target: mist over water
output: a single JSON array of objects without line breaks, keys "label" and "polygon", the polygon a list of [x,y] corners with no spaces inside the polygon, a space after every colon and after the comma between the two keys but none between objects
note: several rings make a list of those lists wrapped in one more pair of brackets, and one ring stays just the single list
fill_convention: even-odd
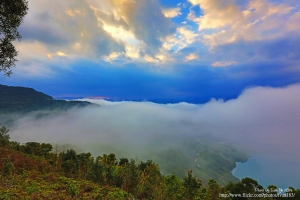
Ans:
[{"label": "mist over water", "polygon": [[[284,187],[290,185],[300,189],[300,178],[298,174],[300,163],[300,146],[298,145],[300,136],[300,85],[293,85],[283,88],[254,87],[246,90],[236,99],[230,100],[225,102],[221,100],[212,100],[208,103],[199,105],[186,103],[168,104],[158,104],[150,102],[111,102],[104,100],[81,99],[100,105],[99,107],[92,106],[81,108],[76,108],[63,112],[50,114],[38,119],[34,113],[30,115],[16,119],[13,127],[9,127],[12,140],[23,142],[31,141],[78,145],[84,151],[90,151],[94,154],[108,153],[113,152],[119,157],[123,156],[132,157],[137,156],[142,159],[145,152],[150,150],[145,147],[152,141],[159,141],[161,145],[154,148],[165,148],[174,145],[176,140],[183,138],[202,138],[207,137],[214,138],[219,141],[229,142],[244,148],[250,153],[259,157],[253,157],[255,165],[240,164],[234,172],[238,177],[251,176],[265,186],[272,184]],[[246,166],[243,171],[243,165]]]},{"label": "mist over water", "polygon": [[255,154],[245,163],[237,163],[237,167],[232,171],[233,175],[241,179],[245,177],[250,177],[260,182],[258,183],[264,187],[266,187],[271,184],[275,185],[279,188],[285,189],[291,186],[295,188],[299,188],[300,173],[297,173],[297,168],[299,165],[299,160],[291,160],[286,163],[286,160],[278,159],[270,157],[265,154]]}]

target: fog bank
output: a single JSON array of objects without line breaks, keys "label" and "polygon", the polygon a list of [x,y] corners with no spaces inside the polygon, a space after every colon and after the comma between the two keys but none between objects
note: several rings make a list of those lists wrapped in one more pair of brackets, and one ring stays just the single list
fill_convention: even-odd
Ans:
[{"label": "fog bank", "polygon": [[[267,171],[271,174],[278,175],[284,178],[286,182],[299,183],[293,187],[300,187],[300,176],[297,168],[300,164],[300,145],[298,145],[300,138],[300,85],[296,84],[283,88],[254,87],[246,90],[236,99],[230,100],[225,102],[221,100],[212,100],[206,104],[198,105],[185,103],[171,104],[157,104],[150,102],[111,102],[103,100],[80,99],[101,105],[97,107],[75,108],[65,112],[50,114],[45,117],[37,119],[34,114],[16,119],[14,127],[9,127],[12,140],[23,142],[33,141],[57,143],[62,144],[66,143],[79,145],[84,150],[92,150],[88,148],[100,144],[104,144],[121,153],[127,152],[133,156],[140,156],[149,142],[161,138],[162,146],[172,146],[172,138],[177,139],[189,137],[198,138],[209,136],[225,142],[230,142],[244,147],[252,154],[265,156],[270,164],[261,162],[258,166],[262,172]],[[282,163],[280,168],[270,165],[278,160]],[[275,180],[272,184],[279,184],[279,180]]]}]

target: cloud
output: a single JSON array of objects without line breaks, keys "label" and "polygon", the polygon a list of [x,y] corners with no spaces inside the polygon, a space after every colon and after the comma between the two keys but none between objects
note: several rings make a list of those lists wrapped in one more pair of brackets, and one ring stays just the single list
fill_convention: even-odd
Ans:
[{"label": "cloud", "polygon": [[290,1],[284,1],[274,2],[266,0],[259,0],[247,1],[244,6],[239,5],[233,0],[228,1],[212,0],[189,0],[195,6],[199,6],[203,12],[203,16],[197,17],[192,9],[188,15],[188,19],[193,21],[199,25],[199,30],[203,31],[204,35],[203,38],[204,43],[212,47],[223,44],[232,43],[239,40],[252,41],[262,41],[266,39],[272,39],[288,35],[291,32],[299,32],[298,26],[294,25],[299,18],[299,11],[294,8],[296,2]]},{"label": "cloud", "polygon": [[[230,100],[225,102],[221,100],[212,100],[208,103],[199,105],[186,103],[170,104],[157,104],[149,102],[110,102],[103,100],[88,100],[101,106],[74,109],[60,114],[55,114],[39,119],[29,116],[16,120],[16,126],[11,128],[11,139],[23,142],[30,141],[61,143],[68,143],[82,145],[88,145],[96,141],[116,147],[131,147],[143,153],[143,145],[160,136],[189,137],[193,135],[200,138],[207,135],[245,147],[251,153],[265,156],[272,162],[280,160],[285,170],[297,173],[296,165],[292,165],[288,163],[295,163],[300,164],[300,158],[298,153],[300,149],[298,143],[300,126],[298,122],[300,117],[300,84],[279,88],[256,87],[245,90],[237,99]],[[162,139],[162,143],[172,143],[172,139],[168,137],[168,141]],[[291,177],[287,176],[285,180],[294,180],[297,176]],[[273,171],[274,174],[282,174],[282,171]],[[266,166],[265,162],[260,166]],[[270,165],[267,169],[261,170],[270,170]]]},{"label": "cloud", "polygon": [[110,2],[113,7],[113,10],[115,10],[115,16],[119,18],[123,18],[126,22],[128,26],[132,31],[137,39],[143,42],[147,45],[153,47],[160,47],[163,39],[167,36],[175,31],[174,27],[169,19],[165,18],[161,11],[160,6],[157,0],[141,1],[128,0],[126,1],[117,1],[111,0]]},{"label": "cloud", "polygon": [[[26,16],[24,22],[20,28],[20,32],[23,37],[20,50],[20,56],[24,62],[30,62],[38,60],[47,63],[47,59],[51,59],[51,63],[60,63],[63,56],[66,66],[79,59],[86,59],[96,61],[104,60],[110,62],[113,60],[119,60],[123,62],[138,61],[143,60],[143,55],[148,54],[152,57],[159,52],[163,42],[166,37],[174,32],[175,28],[172,22],[162,14],[160,5],[157,0],[143,1],[126,0],[122,1],[104,0],[100,3],[93,0],[82,1],[80,0],[59,2],[47,1],[42,2],[35,0],[29,1],[30,12]],[[29,48],[34,52],[38,52],[37,56],[23,56],[29,53],[24,50]],[[39,52],[42,47],[43,51]],[[62,54],[56,52],[62,52],[64,56]],[[33,44],[39,44],[34,46]]]},{"label": "cloud", "polygon": [[166,9],[162,9],[162,12],[164,16],[168,18],[172,18],[182,14],[180,11],[180,8],[164,8]]},{"label": "cloud", "polygon": [[300,18],[300,12],[295,13],[293,16],[290,17],[290,18],[287,24],[286,23],[287,29],[287,30],[292,31],[294,31],[298,33],[300,32],[300,29],[297,22],[299,22]]},{"label": "cloud", "polygon": [[158,63],[159,61],[159,60],[155,58],[148,55],[145,55],[144,58],[147,62],[154,63]]},{"label": "cloud", "polygon": [[299,70],[298,65],[300,57],[300,53],[297,48],[300,44],[300,39],[299,35],[295,33],[292,33],[287,35],[273,39],[266,39],[262,41],[252,41],[238,40],[232,43],[224,44],[215,47],[211,50],[214,54],[210,57],[215,57],[215,59],[234,60],[239,63],[253,63],[258,61],[278,62],[282,62],[282,68],[289,68],[289,66],[293,65],[295,70]]},{"label": "cloud", "polygon": [[61,56],[67,56],[65,53],[61,51],[58,51],[57,50],[56,55]]},{"label": "cloud", "polygon": [[233,61],[217,61],[219,62],[215,62],[211,65],[213,66],[216,67],[222,67],[229,66],[237,64],[237,62]]},{"label": "cloud", "polygon": [[[20,29],[23,40],[16,44],[19,54],[18,58],[20,62],[14,71],[19,74],[24,73],[27,77],[40,76],[47,70],[53,74],[58,73],[59,67],[70,69],[71,64],[83,60],[100,63],[103,61],[107,62],[107,66],[118,66],[111,63],[123,64],[136,63],[147,68],[148,64],[168,68],[178,63],[185,63],[192,53],[201,58],[199,64],[208,66],[217,61],[234,61],[247,64],[258,59],[268,60],[278,56],[296,60],[298,56],[293,40],[298,41],[299,29],[297,25],[300,16],[294,1],[278,1],[274,2],[265,0],[259,1],[255,0],[242,2],[231,0],[227,1],[213,0],[191,0],[190,3],[195,7],[186,8],[181,4],[169,9],[163,9],[157,0],[124,0],[120,1],[112,0],[104,0],[100,2],[94,0],[55,2],[46,0],[42,3],[36,0],[29,1],[30,11]],[[182,14],[175,19],[170,19],[163,13]],[[278,44],[285,40],[284,50],[278,46],[271,48],[271,43]],[[186,53],[180,51],[186,48],[198,48],[194,52]],[[35,70],[28,70],[30,65],[34,66]],[[41,72],[37,72],[39,67]]]},{"label": "cloud", "polygon": [[217,0],[190,0],[193,6],[194,5],[199,5],[205,14],[201,17],[197,18],[192,14],[194,13],[190,13],[189,18],[198,23],[199,23],[199,29],[203,29],[218,28],[228,25],[232,24],[239,16],[240,14],[239,10],[240,11],[236,5],[234,0],[223,1]]},{"label": "cloud", "polygon": [[179,51],[187,47],[195,42],[196,42],[199,37],[199,34],[190,29],[188,26],[181,26],[176,29],[176,33],[167,37],[163,45],[164,49],[167,50],[171,50]]},{"label": "cloud", "polygon": [[192,53],[187,56],[185,58],[186,61],[197,60],[199,59],[199,56],[197,54],[193,53]]},{"label": "cloud", "polygon": [[203,0],[191,0],[192,6],[199,6],[202,14],[200,16],[195,13],[194,9],[190,9],[190,12],[186,18],[198,24],[199,34],[197,41],[201,41],[208,49],[205,55],[201,55],[201,60],[213,63],[212,66],[217,65],[224,65],[220,62],[230,61],[234,61],[243,65],[250,65],[259,62],[281,62],[286,69],[291,68],[295,71],[299,71],[299,51],[295,49],[299,42],[299,26],[296,25],[300,18],[299,11],[297,7],[297,2],[293,1],[279,1],[257,0],[238,2],[240,1],[225,1],[215,0],[211,1]]},{"label": "cloud", "polygon": [[[85,1],[66,1],[65,3],[59,2],[45,1],[41,3],[38,1],[34,0],[29,2],[30,11],[25,18],[24,23],[21,27],[20,30],[23,40],[37,41],[43,44],[48,50],[50,54],[59,51],[70,52],[67,54],[92,56],[94,57],[108,54],[112,51],[118,50],[122,50],[122,45],[117,42],[100,26],[94,13],[89,4]],[[71,47],[77,44],[77,51]]]}]

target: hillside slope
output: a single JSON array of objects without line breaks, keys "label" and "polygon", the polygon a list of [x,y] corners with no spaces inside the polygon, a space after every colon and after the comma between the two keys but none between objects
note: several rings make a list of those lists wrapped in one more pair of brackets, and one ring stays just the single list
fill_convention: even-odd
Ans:
[{"label": "hillside slope", "polygon": [[88,102],[76,101],[54,100],[53,97],[37,91],[31,88],[21,87],[17,87],[2,85],[0,83],[0,114],[13,113],[17,112],[20,113],[25,113],[38,110],[46,110],[63,109],[65,110],[76,106],[79,107],[90,105],[92,104]]},{"label": "hillside slope", "polygon": [[[239,194],[262,194],[256,190],[258,188],[270,197],[274,195],[275,198],[265,198],[265,195],[254,199],[285,199],[283,198],[277,198],[277,189],[274,185],[269,186],[268,190],[259,185],[257,181],[250,178],[245,178],[236,183],[230,183],[225,186],[219,185],[214,179],[210,179],[206,185],[194,177],[192,169],[181,179],[174,174],[166,176],[161,174],[159,166],[150,160],[146,162],[123,158],[117,160],[114,154],[99,156],[95,158],[89,153],[76,153],[73,149],[66,152],[53,152],[50,144],[31,142],[21,145],[14,141],[9,141],[9,136],[6,132],[6,127],[1,127],[0,132],[0,199],[8,200],[21,199],[115,199],[171,199],[190,200],[197,199],[201,200],[212,199],[220,199],[220,194],[224,195]],[[290,187],[287,193],[282,193],[283,197],[291,197],[291,199],[299,199],[300,191]],[[240,199],[240,197],[229,198],[232,199]]]}]

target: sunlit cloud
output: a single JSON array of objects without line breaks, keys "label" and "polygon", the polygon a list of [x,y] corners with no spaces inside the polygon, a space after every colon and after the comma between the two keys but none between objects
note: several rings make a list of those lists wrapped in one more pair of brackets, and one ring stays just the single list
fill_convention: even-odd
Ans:
[{"label": "sunlit cloud", "polygon": [[200,34],[196,33],[192,30],[185,26],[180,26],[182,27],[178,27],[175,34],[167,37],[165,43],[164,41],[163,47],[167,50],[173,49],[174,50],[178,51],[194,43],[198,39],[199,35]]},{"label": "sunlit cloud", "polygon": [[156,58],[160,60],[160,61],[164,61],[168,60],[167,56],[166,56],[162,54],[158,54],[157,56],[156,54]]},{"label": "sunlit cloud", "polygon": [[[15,74],[43,74],[47,70],[60,75],[50,78],[53,83],[43,82],[52,85],[56,82],[64,83],[66,78],[86,71],[85,68],[89,68],[89,72],[94,75],[94,80],[99,80],[100,75],[98,70],[106,74],[104,69],[117,68],[126,71],[125,76],[136,66],[144,72],[154,79],[150,81],[158,85],[167,83],[162,79],[170,77],[179,77],[183,80],[189,80],[190,74],[201,77],[202,83],[209,80],[208,87],[216,87],[213,83],[215,77],[219,77],[222,70],[221,66],[231,66],[232,71],[226,71],[226,75],[221,77],[230,77],[228,81],[231,85],[232,76],[244,83],[242,79],[250,79],[249,85],[259,85],[265,82],[269,83],[269,77],[257,79],[253,77],[261,77],[259,68],[267,70],[272,65],[278,66],[271,72],[278,75],[271,80],[283,78],[282,72],[293,71],[296,75],[299,70],[299,48],[300,42],[298,21],[300,17],[298,8],[292,6],[296,1],[244,1],[243,3],[235,1],[227,1],[223,3],[219,0],[207,1],[194,1],[183,6],[184,3],[165,7],[180,8],[181,15],[173,18],[166,18],[161,11],[165,8],[158,0],[143,1],[116,1],[104,0],[100,2],[94,0],[82,1],[76,0],[58,4],[46,0],[42,3],[36,0],[30,2],[30,11],[26,17],[23,24],[20,28],[20,32],[23,37],[21,42],[16,42],[16,48],[19,53],[17,66],[14,70]],[[174,78],[175,86],[165,86],[166,95],[181,95],[185,97],[183,90],[191,87],[185,86],[179,89],[180,83]],[[91,87],[101,88],[105,91],[111,91],[110,83],[103,84],[92,80],[87,76],[77,77],[79,82],[90,82]],[[202,75],[202,69],[212,68],[213,72],[208,78]],[[297,83],[296,77],[290,78],[284,77],[285,83]],[[207,28],[201,28],[200,18],[207,20]],[[159,71],[165,75],[159,78],[151,76]],[[208,27],[212,19],[211,26],[219,23],[220,26],[215,28]],[[212,17],[212,13],[221,12],[220,16]],[[182,73],[181,68],[184,64],[187,73]],[[124,90],[124,86],[118,85],[118,91]],[[231,9],[235,12],[230,15],[225,14]],[[35,70],[25,67],[33,65]],[[131,93],[137,94],[138,89]],[[217,22],[224,18],[224,22]],[[125,82],[126,78],[120,77]],[[37,73],[39,66],[41,71]],[[15,79],[24,80],[19,77]],[[204,91],[211,90],[203,88]],[[239,88],[246,87],[246,84]],[[75,73],[70,75],[70,71]],[[194,95],[198,95],[195,90]],[[239,16],[236,20],[235,16]]]},{"label": "sunlit cloud", "polygon": [[[193,0],[193,5],[200,8],[203,15],[196,14],[194,10],[190,9],[187,19],[197,24],[200,35],[197,41],[201,41],[208,48],[209,56],[211,59],[212,67],[221,66],[231,66],[233,63],[225,63],[234,60],[236,66],[258,61],[281,62],[285,63],[283,67],[287,65],[292,65],[295,70],[297,69],[297,63],[299,59],[298,52],[293,45],[299,44],[299,34],[300,30],[297,24],[300,18],[298,6],[295,1],[279,1],[275,2],[266,0],[260,1],[245,1],[241,4],[234,1],[227,1],[225,2],[217,0],[211,1],[203,1]],[[224,64],[217,60],[226,60]]]},{"label": "sunlit cloud", "polygon": [[165,17],[170,18],[172,18],[182,14],[180,11],[180,8],[164,8],[166,9],[162,9],[162,13],[163,13]]},{"label": "sunlit cloud", "polygon": [[108,62],[111,62],[118,59],[122,57],[124,57],[124,53],[114,52],[111,53],[107,56],[106,56],[102,59]]},{"label": "sunlit cloud", "polygon": [[[194,6],[198,6],[203,10],[204,14],[203,16],[197,17],[192,9],[188,15],[188,19],[193,21],[199,25],[199,30],[205,33],[203,37],[206,44],[212,46],[235,42],[241,40],[251,41],[277,38],[285,34],[291,30],[295,31],[293,20],[298,19],[299,11],[293,11],[293,5],[291,5],[287,2],[276,3],[265,0],[260,0],[248,1],[245,7],[238,6],[235,1],[226,1],[226,2],[218,0],[189,0]],[[212,29],[214,31],[208,34],[204,32],[208,29]]]},{"label": "sunlit cloud", "polygon": [[103,24],[103,29],[111,35],[115,40],[131,44],[136,44],[140,42],[135,38],[135,37],[133,33],[129,31],[127,31],[123,28],[121,27],[117,27],[109,25]]},{"label": "sunlit cloud", "polygon": [[224,67],[234,65],[238,63],[234,61],[217,61],[219,62],[214,62],[212,65],[212,66],[217,67]]},{"label": "sunlit cloud", "polygon": [[69,15],[73,17],[81,13],[80,10],[66,10],[65,12]]},{"label": "sunlit cloud", "polygon": [[50,59],[52,59],[52,55],[51,54],[47,54],[47,57]]},{"label": "sunlit cloud", "polygon": [[57,54],[55,55],[62,56],[67,56],[64,52],[60,51],[59,51],[55,53]]},{"label": "sunlit cloud", "polygon": [[[118,56],[123,60],[127,58],[130,60],[135,59],[138,61],[143,58],[139,52],[150,53],[153,57],[159,50],[165,37],[172,33],[174,29],[171,21],[164,16],[161,12],[161,8],[157,0],[145,1],[133,1],[135,0],[121,1],[105,0],[100,3],[92,0],[86,1],[67,1],[58,5],[50,1],[42,4],[35,0],[29,2],[30,11],[26,17],[20,31],[23,37],[23,41],[38,41],[46,49],[48,58],[54,58],[54,55],[61,56],[69,55],[73,59],[79,59],[84,58],[96,60],[118,59],[115,54],[127,56]],[[153,17],[153,11],[157,12]]]},{"label": "sunlit cloud", "polygon": [[136,59],[140,58],[140,48],[136,46],[132,45],[126,45],[126,50],[125,48],[126,52],[126,55],[127,57],[132,59]]},{"label": "sunlit cloud", "polygon": [[[38,43],[44,48],[42,57],[58,64],[58,57],[68,57],[72,63],[81,58],[94,61],[104,60],[108,62],[119,60],[123,63],[132,63],[145,62],[165,64],[186,61],[190,58],[188,53],[179,56],[178,52],[185,48],[196,47],[202,51],[206,51],[206,56],[200,55],[205,63],[211,63],[210,56],[215,56],[214,48],[228,44],[235,44],[242,40],[247,42],[273,40],[284,37],[292,33],[296,34],[300,31],[297,24],[300,18],[299,11],[292,6],[296,3],[292,1],[275,2],[264,0],[245,1],[242,6],[231,0],[225,2],[218,0],[189,0],[192,7],[188,9],[186,4],[182,2],[170,8],[165,8],[161,6],[158,0],[141,1],[131,0],[118,1],[110,0],[104,0],[100,3],[94,0],[82,1],[67,1],[58,5],[50,1],[40,2],[36,0],[29,1],[30,11],[26,17],[20,31],[23,38],[22,45],[26,45],[33,42]],[[200,8],[201,14],[195,12],[196,7]],[[66,55],[56,54],[61,51]],[[23,58],[29,60],[31,55]],[[245,49],[240,50],[242,54]]]},{"label": "sunlit cloud", "polygon": [[190,0],[193,6],[194,5],[199,5],[204,12],[204,16],[197,18],[194,15],[194,13],[190,13],[189,18],[190,19],[194,20],[195,22],[199,23],[199,29],[201,29],[220,28],[231,24],[240,17],[240,12],[239,8],[235,5],[235,1],[231,0],[221,2],[220,0]]},{"label": "sunlit cloud", "polygon": [[189,54],[189,55],[185,57],[185,61],[198,60],[199,58],[199,56],[197,54],[193,53]]},{"label": "sunlit cloud", "polygon": [[98,21],[87,3],[82,1],[67,1],[64,3],[54,3],[50,1],[45,2],[42,4],[35,0],[29,2],[30,11],[25,18],[24,23],[21,27],[20,31],[23,37],[23,41],[37,41],[41,43],[51,52],[58,52],[56,51],[66,52],[70,55],[77,57],[87,56],[90,58],[94,58],[100,56],[109,54],[110,52],[122,49],[122,45],[113,39],[103,28],[98,26]]},{"label": "sunlit cloud", "polygon": [[145,61],[152,63],[159,63],[159,60],[155,58],[148,55],[145,55],[144,58]]},{"label": "sunlit cloud", "polygon": [[300,26],[299,28],[298,23],[300,20],[300,12],[295,13],[293,16],[292,15],[286,25],[289,31],[294,31],[298,33],[300,32]]}]

